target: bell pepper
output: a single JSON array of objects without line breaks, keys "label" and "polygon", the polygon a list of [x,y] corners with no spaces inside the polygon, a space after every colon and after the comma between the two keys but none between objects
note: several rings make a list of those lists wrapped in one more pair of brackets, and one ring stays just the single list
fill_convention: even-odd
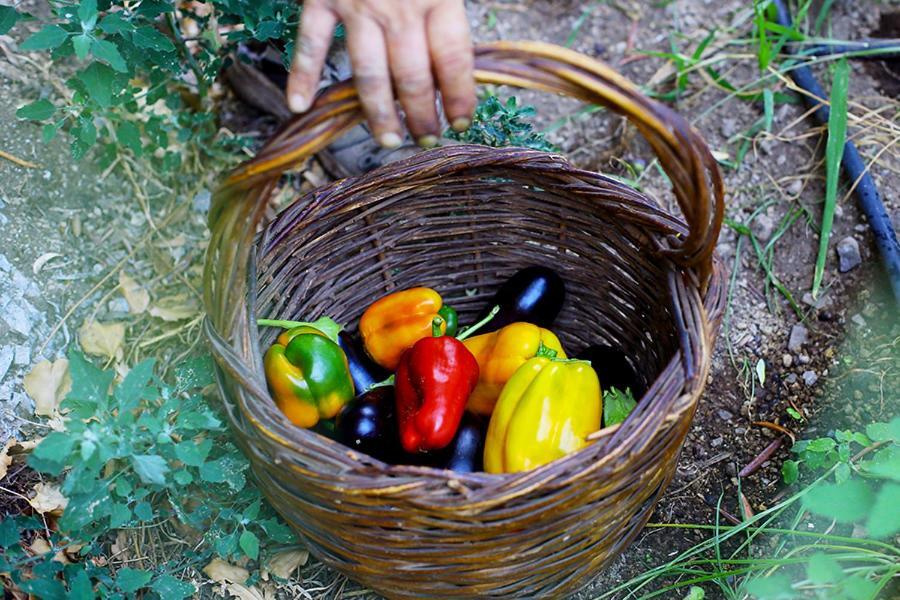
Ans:
[{"label": "bell pepper", "polygon": [[381,298],[369,306],[363,314],[359,323],[359,329],[366,350],[375,362],[386,369],[395,370],[400,361],[401,355],[418,341],[431,336],[433,319],[441,317],[441,333],[450,336],[455,336],[458,322],[455,310],[448,306],[444,306],[441,296],[433,289],[422,287],[417,287],[393,293]]},{"label": "bell pepper", "polygon": [[544,355],[565,359],[566,355],[558,338],[550,331],[529,323],[520,322],[508,325],[497,331],[472,337],[464,342],[469,351],[475,356],[480,368],[480,376],[477,386],[469,398],[467,409],[477,414],[490,415],[503,387],[512,375],[529,359],[537,355],[539,350],[544,349]]},{"label": "bell pepper", "polygon": [[489,325],[488,330],[496,330],[515,322],[527,322],[546,328],[551,327],[562,308],[565,298],[565,285],[561,277],[554,270],[541,266],[531,266],[518,271],[502,285],[487,305],[479,318],[487,315],[491,308],[498,305],[501,309]]},{"label": "bell pepper", "polygon": [[[283,332],[264,356],[264,368],[268,384],[276,404],[295,425],[306,428],[314,427],[320,418],[327,419],[335,416],[346,403],[354,398],[354,388],[346,358],[340,347],[321,330],[306,324],[301,324]],[[291,323],[267,321],[263,324],[282,323]]]},{"label": "bell pepper", "polygon": [[517,370],[504,387],[491,418],[485,443],[484,460],[485,470],[490,473],[514,472],[532,469],[562,457],[586,445],[586,436],[600,428],[602,408],[601,390],[596,374],[588,362],[535,357],[529,360]]},{"label": "bell pepper", "polygon": [[432,337],[420,338],[400,357],[394,383],[401,443],[406,452],[412,453],[436,450],[446,447],[454,438],[464,411],[467,399],[478,381],[479,369],[476,359],[460,340],[440,334],[444,326],[442,317],[435,316],[432,325]]}]

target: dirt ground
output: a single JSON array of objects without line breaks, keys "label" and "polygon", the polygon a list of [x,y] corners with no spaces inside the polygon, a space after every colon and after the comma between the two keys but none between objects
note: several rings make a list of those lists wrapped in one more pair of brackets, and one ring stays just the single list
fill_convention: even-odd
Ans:
[{"label": "dirt ground", "polygon": [[[896,308],[890,303],[872,236],[843,181],[825,276],[826,291],[818,303],[805,296],[811,285],[824,190],[823,137],[799,104],[776,105],[771,130],[757,135],[739,168],[722,167],[727,187],[727,217],[749,226],[762,244],[777,236],[784,216],[799,210],[801,215],[774,244],[772,271],[797,298],[803,320],[771,286],[748,240],[724,228],[718,252],[732,271],[729,309],[716,350],[712,371],[673,481],[651,521],[669,523],[714,523],[717,501],[730,515],[740,515],[738,484],[755,512],[773,504],[782,492],[780,464],[790,454],[786,443],[757,472],[738,481],[737,473],[773,442],[776,434],[754,422],[775,422],[803,438],[896,415],[900,364],[894,342],[900,334]],[[177,198],[185,210],[157,230],[153,215],[171,214],[172,190],[146,188],[148,211],[135,209],[135,185],[116,170],[106,174],[84,161],[73,166],[63,137],[43,146],[38,126],[15,119],[14,110],[36,94],[36,83],[14,76],[35,66],[12,64],[0,56],[0,149],[41,166],[31,170],[0,160],[0,313],[0,442],[29,422],[30,402],[21,390],[21,377],[39,357],[55,358],[82,321],[96,311],[98,319],[121,319],[128,310],[108,294],[123,265],[133,276],[166,281],[176,272],[195,276],[202,245],[203,181],[186,197]],[[564,44],[610,63],[634,81],[660,92],[671,89],[670,60],[644,55],[644,51],[670,52],[673,43],[688,56],[713,28],[723,41],[749,38],[752,7],[743,1],[678,0],[667,2],[557,0],[481,1],[467,3],[477,40],[532,39]],[[900,143],[900,109],[894,76],[881,63],[852,63],[850,132],[866,160],[895,222],[900,226]],[[624,177],[650,162],[646,147],[620,119],[601,112],[583,115],[577,102],[523,92],[517,96],[537,107],[540,126],[552,129],[551,140],[578,166]],[[702,133],[717,156],[734,159],[749,130],[763,115],[762,104],[738,99],[696,73],[674,105]],[[698,533],[649,527],[625,553],[586,587],[579,597],[591,598],[648,568],[659,565],[704,537]],[[887,14],[900,10],[898,2],[837,0],[831,9],[830,37],[855,40],[879,31]],[[723,48],[731,57],[716,67],[735,86],[750,84],[760,76],[752,43]],[[337,597],[358,589],[311,561],[301,575],[306,597]],[[858,242],[862,264],[840,274],[834,245],[849,237]],[[669,203],[664,180],[649,167],[638,180],[642,190]],[[44,349],[42,344],[61,318],[81,301]],[[160,324],[148,319],[132,326],[158,333]],[[764,360],[766,377],[761,386],[755,369]],[[714,586],[704,586],[709,599],[721,595]],[[827,85],[828,68],[817,68],[817,75]],[[137,173],[139,187],[154,185]],[[299,588],[284,588],[285,597],[299,593]],[[38,269],[35,261],[55,253]],[[803,417],[790,417],[788,407]]]}]

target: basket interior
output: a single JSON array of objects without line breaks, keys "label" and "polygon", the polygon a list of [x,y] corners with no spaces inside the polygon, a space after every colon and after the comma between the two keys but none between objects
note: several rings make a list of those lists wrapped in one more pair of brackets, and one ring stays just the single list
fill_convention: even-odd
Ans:
[{"label": "basket interior", "polygon": [[[679,232],[678,222],[662,223],[657,205],[630,188],[601,176],[572,170],[564,177],[521,169],[480,165],[450,173],[391,177],[367,176],[354,180],[344,180],[300,198],[269,224],[257,243],[258,317],[311,321],[326,314],[354,331],[360,315],[371,302],[392,291],[417,286],[434,287],[460,314],[460,325],[469,324],[502,282],[521,267],[538,264],[554,268],[566,280],[566,306],[553,328],[571,356],[590,344],[603,343],[622,348],[646,390],[679,347],[666,278],[674,266],[655,250],[662,239]],[[261,341],[263,348],[271,344],[278,332],[264,329]]]}]

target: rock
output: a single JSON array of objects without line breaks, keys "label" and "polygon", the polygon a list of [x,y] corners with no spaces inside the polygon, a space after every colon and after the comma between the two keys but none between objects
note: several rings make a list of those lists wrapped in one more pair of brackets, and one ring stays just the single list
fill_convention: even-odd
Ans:
[{"label": "rock", "polygon": [[863,233],[867,231],[869,227],[865,224],[856,224],[858,225],[854,226],[854,230],[858,233]]},{"label": "rock", "polygon": [[739,132],[739,128],[737,119],[731,118],[726,118],[722,120],[720,131],[725,138],[731,138]]},{"label": "rock", "polygon": [[798,357],[798,362],[801,364],[808,364],[811,360],[809,356],[805,354],[800,354]]},{"label": "rock", "polygon": [[818,380],[818,375],[814,372],[816,371],[808,370],[801,374],[805,384],[809,387],[815,385]]},{"label": "rock", "polygon": [[856,239],[851,236],[847,236],[838,243],[836,248],[839,259],[839,272],[845,273],[859,266],[862,261],[859,245]]},{"label": "rock", "polygon": [[730,412],[724,409],[717,409],[717,415],[724,421],[729,421],[733,419],[734,415]]},{"label": "rock", "polygon": [[124,297],[120,296],[109,301],[107,306],[109,313],[129,313],[129,306],[127,301]]},{"label": "rock", "polygon": [[720,446],[724,443],[724,438],[720,436],[712,440],[711,439],[710,445],[711,447],[716,448]]},{"label": "rock", "polygon": [[754,235],[759,241],[764,242],[768,241],[771,237],[775,228],[775,219],[771,216],[765,213],[761,213],[755,218],[751,224],[751,229]]},{"label": "rock", "polygon": [[194,196],[192,203],[193,210],[200,213],[205,213],[209,210],[211,198],[211,194],[209,190],[203,189]]},{"label": "rock", "polygon": [[798,378],[796,374],[794,373],[789,373],[785,378],[785,382],[790,385],[791,385],[797,382]]},{"label": "rock", "polygon": [[782,363],[785,368],[788,368],[792,366],[793,362],[793,357],[789,354],[784,354],[782,357]]},{"label": "rock", "polygon": [[805,292],[802,298],[802,302],[807,305],[819,309],[825,308],[831,306],[833,302],[830,296],[823,295],[816,299],[815,300],[810,292]]},{"label": "rock", "polygon": [[0,381],[2,381],[12,364],[14,357],[14,349],[9,346],[4,346],[0,351]]},{"label": "rock", "polygon": [[860,327],[865,327],[867,323],[862,315],[856,312],[850,319],[853,323]]},{"label": "rock", "polygon": [[733,477],[737,475],[737,468],[735,463],[730,462],[725,465],[725,471],[728,476]]},{"label": "rock", "polygon": [[31,349],[26,345],[17,345],[15,349],[14,363],[18,366],[25,366],[30,365],[31,359]]},{"label": "rock", "polygon": [[798,353],[807,342],[809,333],[807,328],[800,324],[795,324],[791,330],[788,343],[788,351],[795,353]]},{"label": "rock", "polygon": [[803,187],[803,183],[800,179],[796,179],[789,184],[785,189],[786,193],[791,196],[795,197],[799,196],[802,191]]}]

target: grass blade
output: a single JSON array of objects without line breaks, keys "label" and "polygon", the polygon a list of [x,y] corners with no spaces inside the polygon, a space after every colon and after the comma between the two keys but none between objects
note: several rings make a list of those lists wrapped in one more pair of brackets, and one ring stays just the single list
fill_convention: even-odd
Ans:
[{"label": "grass blade", "polygon": [[826,194],[820,236],[819,250],[815,268],[812,290],[813,298],[817,297],[823,278],[830,236],[832,230],[837,196],[837,189],[846,134],[847,116],[847,99],[849,79],[849,63],[843,58],[836,63],[831,94],[831,101],[828,125],[828,137],[826,147]]}]

